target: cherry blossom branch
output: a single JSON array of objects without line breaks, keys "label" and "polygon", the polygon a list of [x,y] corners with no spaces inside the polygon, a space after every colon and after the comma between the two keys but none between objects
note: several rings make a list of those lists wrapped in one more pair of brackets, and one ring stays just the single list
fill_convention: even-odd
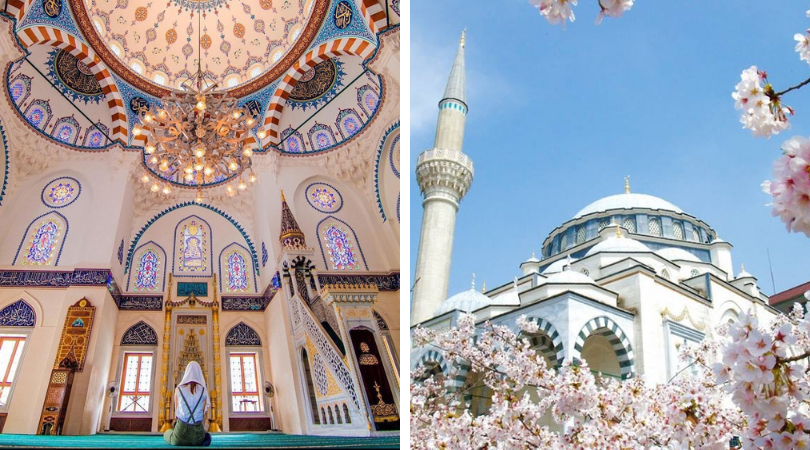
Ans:
[{"label": "cherry blossom branch", "polygon": [[800,89],[801,88],[808,84],[810,84],[810,78],[809,78],[794,86],[788,88],[782,91],[774,93],[775,97],[780,97],[785,94],[794,90]]}]

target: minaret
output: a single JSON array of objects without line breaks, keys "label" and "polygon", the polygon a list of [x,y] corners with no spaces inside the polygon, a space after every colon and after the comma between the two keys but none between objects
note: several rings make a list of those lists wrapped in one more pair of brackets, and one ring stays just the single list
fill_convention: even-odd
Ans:
[{"label": "minaret", "polygon": [[443,98],[439,103],[439,110],[434,148],[427,150],[420,155],[416,168],[417,181],[424,197],[423,205],[424,209],[416,271],[414,279],[411,318],[413,325],[434,317],[433,313],[447,297],[456,217],[460,201],[469,190],[473,179],[473,162],[462,150],[467,110],[466,98],[464,49],[466,30],[462,35]]}]

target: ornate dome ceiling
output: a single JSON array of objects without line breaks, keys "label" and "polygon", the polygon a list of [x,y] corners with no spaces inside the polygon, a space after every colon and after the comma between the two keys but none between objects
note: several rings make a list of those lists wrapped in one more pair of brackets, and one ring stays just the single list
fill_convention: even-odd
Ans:
[{"label": "ornate dome ceiling", "polygon": [[[239,97],[254,92],[280,76],[303,54],[313,41],[324,20],[329,4],[328,0],[250,0],[243,2],[227,0],[71,0],[79,27],[101,58],[112,70],[135,86],[155,96],[161,96],[166,87],[175,89],[196,70],[201,50],[203,71],[226,89],[238,89]],[[338,11],[336,26],[343,25]],[[347,8],[349,19],[353,9]]]}]

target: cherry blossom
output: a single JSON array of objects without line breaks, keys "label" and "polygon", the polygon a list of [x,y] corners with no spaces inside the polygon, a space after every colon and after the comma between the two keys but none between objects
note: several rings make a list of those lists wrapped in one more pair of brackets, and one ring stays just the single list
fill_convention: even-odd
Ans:
[{"label": "cherry blossom", "polygon": [[797,42],[795,49],[797,53],[799,53],[801,60],[808,62],[810,65],[810,32],[806,32],[805,34],[798,33],[794,35],[794,38]]},{"label": "cherry blossom", "polygon": [[779,217],[786,225],[788,231],[802,232],[810,238],[810,139],[796,135],[783,143],[782,148],[783,155],[774,162],[773,172],[774,180],[763,183],[763,190],[773,196],[773,215]]},{"label": "cherry blossom", "polygon": [[743,111],[740,120],[745,129],[750,129],[755,136],[769,137],[789,128],[788,115],[793,115],[793,110],[789,107],[782,105],[779,96],[774,92],[772,87],[767,80],[767,74],[763,71],[759,71],[756,66],[752,66],[742,72],[740,81],[736,86],[732,97],[735,101],[735,108]]},{"label": "cherry blossom", "polygon": [[599,3],[601,10],[596,20],[597,24],[601,23],[603,17],[610,17],[619,18],[625,12],[631,9],[634,3],[634,0],[599,0]]},{"label": "cherry blossom", "polygon": [[553,25],[560,24],[565,25],[566,19],[574,23],[575,17],[572,7],[577,5],[577,0],[530,0],[530,3],[538,9],[541,15],[543,15],[549,23]]}]

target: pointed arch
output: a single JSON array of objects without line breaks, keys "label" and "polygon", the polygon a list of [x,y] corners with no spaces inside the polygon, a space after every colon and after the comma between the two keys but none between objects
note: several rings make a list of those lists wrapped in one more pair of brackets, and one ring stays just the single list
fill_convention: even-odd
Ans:
[{"label": "pointed arch", "polygon": [[165,291],[166,270],[168,264],[166,252],[160,245],[153,241],[149,241],[141,246],[135,251],[135,269],[129,273],[127,285],[127,290],[142,292],[161,292]]},{"label": "pointed arch", "polygon": [[611,319],[605,316],[601,316],[590,320],[583,327],[577,337],[573,351],[573,357],[575,361],[582,360],[582,352],[586,339],[593,335],[601,335],[608,339],[618,359],[621,373],[621,378],[625,379],[633,377],[635,372],[634,363],[634,355],[631,344],[629,339],[622,329]]},{"label": "pointed arch", "polygon": [[248,249],[236,242],[232,242],[220,251],[218,267],[219,269],[220,289],[220,293],[257,291],[256,282],[256,269],[253,265]]},{"label": "pointed arch", "polygon": [[213,272],[212,267],[212,252],[211,248],[212,238],[212,229],[209,223],[197,215],[191,215],[181,220],[175,228],[174,240],[172,273],[176,275],[209,275]]},{"label": "pointed arch", "polygon": [[[381,185],[381,180],[386,177],[385,167],[390,164],[391,172],[398,178],[400,177],[399,150],[400,120],[396,119],[386,130],[381,139],[377,150],[374,173],[374,182],[375,194],[378,208],[383,220],[386,221],[385,207],[383,197],[383,185]],[[397,217],[399,218],[398,210],[399,198],[399,191],[397,197]]]},{"label": "pointed arch", "polygon": [[344,140],[352,136],[359,131],[365,125],[363,120],[354,108],[348,108],[346,109],[341,109],[339,112],[335,122],[337,129],[341,136],[342,140]]},{"label": "pointed arch", "polygon": [[126,110],[124,107],[123,98],[110,72],[93,50],[79,38],[61,29],[43,25],[38,25],[21,30],[17,35],[24,46],[29,48],[33,45],[50,45],[64,50],[75,56],[90,69],[99,83],[105,95],[110,112],[113,130],[111,138],[122,143],[126,142],[128,134]]},{"label": "pointed arch", "polygon": [[412,366],[411,372],[416,380],[423,380],[430,376],[430,375],[439,374],[446,376],[449,374],[449,368],[441,353],[435,350],[427,350]]},{"label": "pointed arch", "polygon": [[154,346],[158,345],[158,339],[156,331],[148,324],[142,320],[128,328],[124,333],[121,340],[120,345],[133,345]]},{"label": "pointed arch", "polygon": [[[524,332],[523,335],[528,338],[534,347],[541,347],[545,356],[550,360],[556,363],[557,367],[561,367],[565,357],[565,352],[562,340],[556,328],[548,321],[542,317],[533,316],[526,320],[538,324],[538,333],[529,334]],[[551,342],[543,342],[543,333]]]},{"label": "pointed arch", "polygon": [[258,333],[251,327],[241,320],[240,322],[231,328],[227,333],[225,341],[225,346],[261,346],[262,342]]},{"label": "pointed arch", "polygon": [[341,270],[360,270],[364,267],[369,270],[360,244],[355,232],[349,224],[333,216],[329,215],[318,223],[316,227],[319,246],[325,265],[328,269]]},{"label": "pointed arch", "polygon": [[56,121],[51,132],[51,136],[55,139],[68,144],[75,144],[81,131],[81,126],[77,120],[72,116],[68,116],[60,118]]},{"label": "pointed arch", "polygon": [[379,105],[380,95],[374,87],[367,83],[359,88],[357,90],[357,103],[362,110],[364,111],[367,117],[371,117],[376,112]]},{"label": "pointed arch", "polygon": [[337,56],[348,55],[355,55],[364,60],[373,54],[376,49],[376,45],[361,39],[346,37],[323,43],[304,54],[286,73],[272,96],[265,113],[264,125],[270,144],[276,145],[280,141],[278,128],[280,124],[281,115],[290,93],[299,80],[308,70],[324,60]]},{"label": "pointed arch", "polygon": [[36,313],[33,307],[24,300],[20,299],[15,302],[11,303],[0,310],[0,326],[34,327],[36,324]]},{"label": "pointed arch", "polygon": [[27,106],[23,115],[26,121],[35,128],[44,132],[53,115],[50,105],[47,101],[40,99],[35,99]]},{"label": "pointed arch", "polygon": [[36,218],[29,224],[15,255],[13,265],[34,265],[57,266],[60,258],[69,227],[67,219],[61,214],[55,211],[51,211]]}]

